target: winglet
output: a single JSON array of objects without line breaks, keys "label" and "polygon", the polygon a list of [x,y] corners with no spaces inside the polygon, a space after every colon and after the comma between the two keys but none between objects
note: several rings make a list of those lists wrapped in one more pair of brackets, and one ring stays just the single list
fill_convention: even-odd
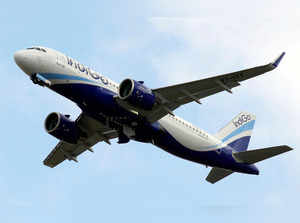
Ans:
[{"label": "winglet", "polygon": [[275,68],[278,66],[285,54],[285,52],[282,52],[279,57],[276,58],[272,64]]}]

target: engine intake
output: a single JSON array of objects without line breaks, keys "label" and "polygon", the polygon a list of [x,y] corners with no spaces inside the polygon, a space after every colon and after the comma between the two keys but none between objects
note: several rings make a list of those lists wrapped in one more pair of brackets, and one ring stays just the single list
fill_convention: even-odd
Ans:
[{"label": "engine intake", "polygon": [[156,98],[151,89],[148,88],[140,82],[130,79],[124,79],[126,80],[122,81],[119,87],[119,95],[120,99],[127,101],[132,105],[133,105],[146,110],[151,110],[155,104],[156,100]]},{"label": "engine intake", "polygon": [[76,144],[80,136],[80,130],[74,121],[70,120],[69,118],[62,114],[53,112],[49,114],[45,120],[45,128],[48,133],[53,136],[60,140],[73,144]]}]

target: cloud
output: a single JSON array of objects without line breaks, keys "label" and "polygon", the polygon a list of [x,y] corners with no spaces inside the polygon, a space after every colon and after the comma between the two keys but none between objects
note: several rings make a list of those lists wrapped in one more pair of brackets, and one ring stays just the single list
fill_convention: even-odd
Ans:
[{"label": "cloud", "polygon": [[[273,0],[271,5],[269,1],[251,1],[251,3],[238,3],[235,1],[228,1],[221,3],[215,4],[215,2],[199,4],[199,1],[188,1],[188,4],[177,4],[172,1],[165,1],[159,2],[159,6],[153,7],[157,10],[157,14],[166,14],[169,16],[160,16],[152,17],[150,21],[157,31],[167,33],[183,41],[184,49],[178,55],[183,65],[187,60],[190,63],[202,64],[199,57],[185,57],[188,53],[203,52],[197,54],[208,57],[214,57],[214,64],[220,67],[228,66],[235,61],[256,63],[268,59],[273,55],[277,55],[283,50],[291,48],[298,42],[300,34],[300,14],[297,12],[300,7],[300,3],[291,0],[288,4]],[[173,53],[169,57],[174,60]],[[199,72],[199,68],[195,72]],[[240,59],[235,57],[242,57]],[[174,53],[178,50],[174,50]]]}]

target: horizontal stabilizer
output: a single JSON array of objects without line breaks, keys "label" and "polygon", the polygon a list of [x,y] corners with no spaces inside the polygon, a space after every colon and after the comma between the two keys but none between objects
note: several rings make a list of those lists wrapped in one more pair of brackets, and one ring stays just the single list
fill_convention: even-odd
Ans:
[{"label": "horizontal stabilizer", "polygon": [[210,172],[206,179],[209,182],[213,184],[220,180],[221,180],[226,177],[233,173],[233,171],[221,168],[215,167],[213,167]]},{"label": "horizontal stabilizer", "polygon": [[249,164],[253,164],[258,162],[272,157],[278,155],[292,150],[293,149],[285,145],[281,145],[283,146],[279,146],[266,148],[254,150],[245,151],[233,153],[233,156],[237,162],[245,163]]}]

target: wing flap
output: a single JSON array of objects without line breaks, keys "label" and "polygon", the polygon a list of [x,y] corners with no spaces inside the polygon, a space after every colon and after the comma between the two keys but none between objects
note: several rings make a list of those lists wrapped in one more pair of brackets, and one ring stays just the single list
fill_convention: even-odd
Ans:
[{"label": "wing flap", "polygon": [[215,167],[213,167],[210,172],[206,179],[209,182],[213,184],[219,181],[233,173],[233,171],[221,168]]}]

